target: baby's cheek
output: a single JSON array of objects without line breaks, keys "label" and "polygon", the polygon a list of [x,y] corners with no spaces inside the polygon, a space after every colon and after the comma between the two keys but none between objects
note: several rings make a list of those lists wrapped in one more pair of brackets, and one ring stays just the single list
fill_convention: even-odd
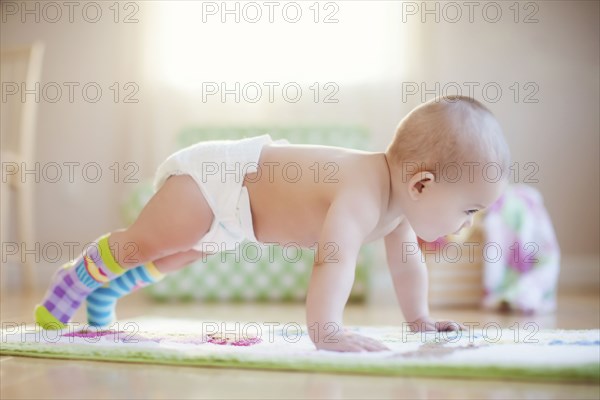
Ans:
[{"label": "baby's cheek", "polygon": [[454,216],[445,215],[443,219],[440,220],[438,226],[440,230],[440,235],[444,236],[445,235],[450,234],[457,230],[462,224],[459,218],[457,218]]}]

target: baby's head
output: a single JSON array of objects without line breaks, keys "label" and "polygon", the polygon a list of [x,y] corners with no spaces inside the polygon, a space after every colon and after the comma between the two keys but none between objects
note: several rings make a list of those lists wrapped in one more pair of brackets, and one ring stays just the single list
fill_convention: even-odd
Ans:
[{"label": "baby's head", "polygon": [[470,226],[474,213],[492,204],[500,195],[505,188],[510,162],[510,153],[499,124],[492,113],[478,101],[464,96],[445,96],[425,103],[412,110],[399,124],[392,142],[386,150],[386,156],[390,169],[393,192],[400,203],[403,212],[417,235],[427,241],[432,241],[442,236],[457,232],[464,227]]}]

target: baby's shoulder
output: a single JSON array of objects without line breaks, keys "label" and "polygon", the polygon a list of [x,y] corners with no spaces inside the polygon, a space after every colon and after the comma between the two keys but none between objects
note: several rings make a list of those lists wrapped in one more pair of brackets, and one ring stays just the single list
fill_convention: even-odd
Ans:
[{"label": "baby's shoulder", "polygon": [[382,190],[373,184],[373,179],[365,175],[357,174],[351,179],[346,179],[333,191],[330,204],[338,208],[343,209],[349,218],[359,218],[364,220],[368,220],[375,224],[380,220],[385,210],[385,204],[382,193]]}]

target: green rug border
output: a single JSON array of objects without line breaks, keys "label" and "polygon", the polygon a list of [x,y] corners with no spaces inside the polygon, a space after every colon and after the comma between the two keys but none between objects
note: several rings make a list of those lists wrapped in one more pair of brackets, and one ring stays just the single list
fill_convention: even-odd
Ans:
[{"label": "green rug border", "polygon": [[152,358],[138,354],[129,354],[122,356],[111,354],[96,356],[76,354],[71,354],[63,352],[46,352],[0,348],[0,355],[7,355],[38,358],[63,359],[67,360],[71,359],[106,362],[118,362],[136,364],[152,364],[199,367],[238,368],[244,369],[338,373],[382,376],[386,375],[393,376],[451,378],[474,379],[497,379],[521,381],[565,382],[580,383],[600,383],[600,364],[583,365],[578,367],[546,368],[492,367],[446,366],[423,366],[419,365],[399,366],[345,366],[341,364],[314,363],[309,361],[302,360],[296,363],[290,362],[267,362],[248,360],[242,362],[218,355],[222,359],[192,359]]}]

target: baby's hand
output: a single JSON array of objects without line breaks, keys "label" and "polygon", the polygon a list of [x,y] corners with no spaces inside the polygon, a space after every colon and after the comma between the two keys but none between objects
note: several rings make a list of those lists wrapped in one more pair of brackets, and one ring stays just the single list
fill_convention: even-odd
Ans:
[{"label": "baby's hand", "polygon": [[409,323],[409,327],[412,332],[431,331],[452,331],[465,330],[466,328],[461,324],[457,322],[448,320],[440,321],[436,321],[428,316],[424,318],[419,318],[414,321]]},{"label": "baby's hand", "polygon": [[347,331],[341,331],[316,344],[317,350],[325,350],[341,352],[368,352],[385,351],[390,349],[379,341],[372,338]]}]

